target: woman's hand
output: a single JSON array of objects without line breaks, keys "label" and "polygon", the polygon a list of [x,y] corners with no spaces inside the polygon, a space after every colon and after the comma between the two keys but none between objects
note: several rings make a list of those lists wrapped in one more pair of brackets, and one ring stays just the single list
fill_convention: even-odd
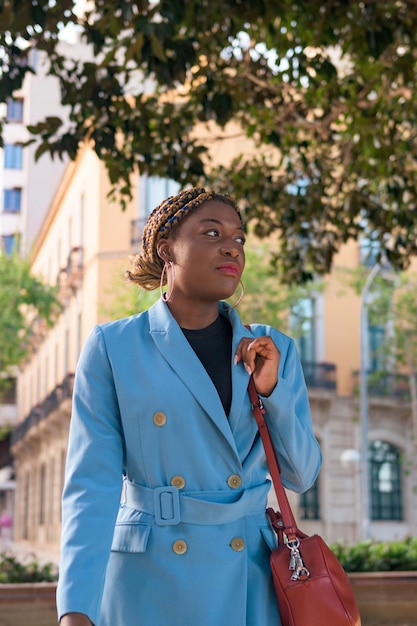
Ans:
[{"label": "woman's hand", "polygon": [[234,359],[235,365],[241,361],[248,373],[253,375],[253,378],[256,389],[259,394],[266,397],[272,393],[277,383],[278,377],[278,369],[280,357],[280,353],[274,342],[270,336],[262,336],[254,339],[245,337],[238,344]]}]

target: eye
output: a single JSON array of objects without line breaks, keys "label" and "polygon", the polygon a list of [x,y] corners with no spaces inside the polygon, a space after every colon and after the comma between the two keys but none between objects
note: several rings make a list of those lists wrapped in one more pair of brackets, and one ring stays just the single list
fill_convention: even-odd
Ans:
[{"label": "eye", "polygon": [[218,230],[214,229],[209,229],[211,230],[206,231],[206,234],[211,237],[215,237],[219,236],[219,234]]},{"label": "eye", "polygon": [[241,235],[237,237],[236,240],[237,241],[243,246],[244,246],[246,242],[246,238],[242,235]]}]

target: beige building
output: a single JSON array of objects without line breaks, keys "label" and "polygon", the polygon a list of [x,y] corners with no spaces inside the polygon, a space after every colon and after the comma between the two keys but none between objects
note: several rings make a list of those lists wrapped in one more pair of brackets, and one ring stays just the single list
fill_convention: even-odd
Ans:
[{"label": "beige building", "polygon": [[[121,279],[130,253],[137,250],[140,225],[149,210],[175,189],[163,180],[138,178],[133,200],[124,213],[107,199],[109,185],[103,166],[91,150],[85,147],[75,162],[68,165],[35,244],[33,252],[33,272],[59,284],[63,309],[52,329],[38,327],[32,353],[22,368],[18,381],[18,426],[13,435],[12,447],[17,477],[15,539],[21,546],[58,555],[60,527],[60,495],[62,490],[71,404],[72,381],[80,349],[92,326],[107,319],[106,306],[114,297],[132,298]],[[338,256],[334,273],[325,280],[324,288],[313,297],[299,302],[305,321],[298,341],[309,390],[315,431],[323,449],[323,467],[316,486],[303,496],[290,495],[296,506],[300,526],[307,532],[319,531],[329,541],[342,539],[352,543],[368,534],[377,539],[401,538],[417,532],[417,472],[415,463],[416,449],[412,436],[412,418],[406,377],[399,379],[403,387],[391,383],[392,376],[370,388],[368,398],[370,458],[370,488],[364,491],[357,451],[361,450],[362,433],[359,397],[355,392],[361,360],[360,335],[361,298],[348,289],[341,278],[346,270],[360,264],[360,247],[353,243],[346,246]],[[363,504],[367,494],[370,502],[370,516]]]},{"label": "beige building", "polygon": [[[5,104],[0,104],[0,116],[4,118],[3,135],[3,145],[0,149],[0,253],[9,256],[16,247],[24,255],[28,254],[49,208],[58,183],[63,175],[69,157],[51,159],[50,153],[45,153],[36,162],[35,157],[38,144],[25,145],[31,136],[26,126],[36,124],[48,116],[57,116],[66,121],[67,110],[61,104],[60,86],[57,78],[47,75],[48,58],[45,52],[34,49],[29,52],[29,63],[36,73],[27,72],[22,85]],[[0,398],[0,524],[2,512],[13,517],[13,493],[15,486],[13,470],[10,460],[9,434],[7,432],[16,422],[15,381],[13,380],[7,396]],[[74,30],[58,43],[60,50],[66,57],[86,58],[88,51],[81,41],[78,32]]]},{"label": "beige building", "polygon": [[82,343],[93,325],[103,320],[99,307],[104,304],[102,297],[111,286],[117,264],[121,268],[130,250],[132,221],[136,216],[134,204],[123,213],[109,203],[106,196],[109,186],[102,167],[92,151],[83,149],[75,163],[69,163],[33,249],[33,272],[53,284],[58,284],[63,309],[52,329],[37,327],[33,351],[23,368],[18,380],[18,425],[13,435],[13,451],[15,462],[17,485],[15,539],[35,546],[53,550],[59,544],[60,496],[63,480],[74,371]]}]

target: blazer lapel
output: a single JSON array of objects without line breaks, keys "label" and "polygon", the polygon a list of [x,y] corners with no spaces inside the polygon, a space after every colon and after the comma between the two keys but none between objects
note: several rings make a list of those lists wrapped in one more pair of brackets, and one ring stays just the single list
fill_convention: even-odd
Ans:
[{"label": "blazer lapel", "polygon": [[167,305],[162,300],[158,300],[148,311],[151,335],[159,351],[185,385],[237,454],[236,444],[232,434],[231,426],[226,416],[217,391],[208,374],[182,332],[176,321],[171,314]]},{"label": "blazer lapel", "polygon": [[233,360],[237,346],[243,337],[251,336],[250,332],[242,323],[236,311],[223,303],[221,303],[222,308],[227,310],[228,317],[233,329],[232,364],[232,387],[233,391],[232,402],[229,418],[230,427],[235,434],[241,416],[243,411],[243,405],[248,395],[247,389],[249,380],[249,376],[241,362],[234,366]]}]

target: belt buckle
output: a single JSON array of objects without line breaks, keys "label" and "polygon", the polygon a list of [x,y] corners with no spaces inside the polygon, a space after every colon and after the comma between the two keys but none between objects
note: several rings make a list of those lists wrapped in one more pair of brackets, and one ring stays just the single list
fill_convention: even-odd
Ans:
[{"label": "belt buckle", "polygon": [[159,487],[154,489],[154,515],[156,524],[161,526],[170,525],[175,525],[180,523],[180,510],[179,491],[177,487],[171,486],[167,486],[165,487]]}]

